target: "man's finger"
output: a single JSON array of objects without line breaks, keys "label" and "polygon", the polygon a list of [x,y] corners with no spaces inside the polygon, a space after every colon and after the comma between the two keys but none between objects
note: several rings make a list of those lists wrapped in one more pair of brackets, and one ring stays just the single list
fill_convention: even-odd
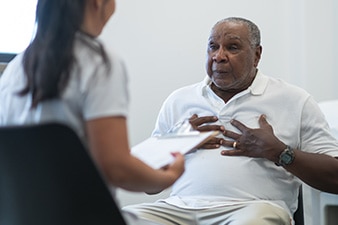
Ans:
[{"label": "man's finger", "polygon": [[272,129],[271,125],[267,122],[266,118],[266,114],[265,116],[264,114],[260,116],[259,120],[259,124],[261,128],[267,128],[271,130],[272,130]]},{"label": "man's finger", "polygon": [[220,147],[222,145],[214,143],[213,144],[209,143],[207,143],[205,144],[199,148],[206,149],[216,149]]},{"label": "man's finger", "polygon": [[209,131],[218,130],[222,132],[225,130],[223,126],[219,125],[202,125],[204,126],[199,126],[197,129],[197,130],[202,132],[205,131]]},{"label": "man's finger", "polygon": [[249,128],[242,123],[237,120],[233,119],[232,121],[231,119],[231,124],[237,128],[241,131],[243,132],[247,130],[249,130]]},{"label": "man's finger", "polygon": [[194,121],[195,125],[199,125],[198,126],[203,124],[206,123],[215,122],[219,119],[217,117],[213,116],[203,116],[205,117],[201,117],[194,119],[193,123]]},{"label": "man's finger", "polygon": [[221,155],[226,156],[245,156],[245,151],[241,150],[223,150],[222,152],[221,150]]},{"label": "man's finger", "polygon": [[223,135],[232,139],[237,140],[241,137],[241,134],[236,133],[229,130],[224,130]]},{"label": "man's finger", "polygon": [[197,114],[193,114],[189,119],[189,121],[193,120],[199,117],[198,116]]}]

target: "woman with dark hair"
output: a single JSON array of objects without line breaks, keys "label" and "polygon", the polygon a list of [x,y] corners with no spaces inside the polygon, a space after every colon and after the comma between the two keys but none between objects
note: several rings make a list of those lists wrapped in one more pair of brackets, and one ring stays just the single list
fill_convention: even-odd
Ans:
[{"label": "woman with dark hair", "polygon": [[175,162],[164,169],[156,170],[149,167],[131,155],[129,150],[126,121],[128,108],[127,77],[122,61],[114,54],[108,53],[96,37],[100,34],[106,23],[115,11],[115,0],[38,0],[36,15],[37,28],[35,37],[24,53],[18,55],[8,66],[0,80],[0,126],[13,125],[34,124],[50,122],[60,122],[71,126],[78,134],[88,148],[94,160],[102,171],[108,182],[114,187],[120,187],[132,191],[139,191],[151,193],[156,193],[172,185],[184,170],[184,160],[182,155],[177,154]]}]

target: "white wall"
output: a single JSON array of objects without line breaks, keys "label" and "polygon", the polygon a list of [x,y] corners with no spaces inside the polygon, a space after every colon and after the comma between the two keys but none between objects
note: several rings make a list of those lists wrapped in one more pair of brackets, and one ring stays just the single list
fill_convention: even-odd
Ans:
[{"label": "white wall", "polygon": [[[235,1],[217,0],[117,0],[117,11],[102,34],[102,39],[125,59],[130,76],[131,107],[129,120],[130,144],[133,145],[148,137],[152,131],[158,111],[163,101],[171,91],[184,85],[199,81],[205,76],[204,66],[206,43],[211,26],[220,19],[231,16],[238,16],[247,18],[253,21],[260,27],[262,36],[263,54],[259,68],[267,75],[279,77],[304,88],[312,94],[318,101],[338,98],[338,92],[336,88],[338,81],[336,74],[338,63],[338,44],[333,40],[338,40],[338,3],[334,0],[285,0],[281,1],[265,0],[239,0]],[[153,201],[153,199],[141,194],[129,193],[121,190],[118,195],[122,205],[145,201]]]}]

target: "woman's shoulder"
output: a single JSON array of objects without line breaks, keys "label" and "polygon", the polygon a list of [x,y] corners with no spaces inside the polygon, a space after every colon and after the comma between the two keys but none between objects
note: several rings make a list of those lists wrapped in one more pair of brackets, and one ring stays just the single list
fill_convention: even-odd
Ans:
[{"label": "woman's shoulder", "polygon": [[18,79],[24,79],[23,61],[23,57],[24,53],[22,52],[17,55],[7,64],[5,69],[2,75],[1,74],[0,85],[9,85],[9,82],[12,82],[17,83]]}]

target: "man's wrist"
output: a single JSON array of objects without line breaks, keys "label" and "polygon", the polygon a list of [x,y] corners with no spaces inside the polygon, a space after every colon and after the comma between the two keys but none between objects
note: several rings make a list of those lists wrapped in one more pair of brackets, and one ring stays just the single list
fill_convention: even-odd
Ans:
[{"label": "man's wrist", "polygon": [[295,158],[295,154],[293,149],[289,146],[287,145],[285,149],[281,152],[278,158],[278,160],[275,164],[278,166],[286,166],[292,164]]}]

